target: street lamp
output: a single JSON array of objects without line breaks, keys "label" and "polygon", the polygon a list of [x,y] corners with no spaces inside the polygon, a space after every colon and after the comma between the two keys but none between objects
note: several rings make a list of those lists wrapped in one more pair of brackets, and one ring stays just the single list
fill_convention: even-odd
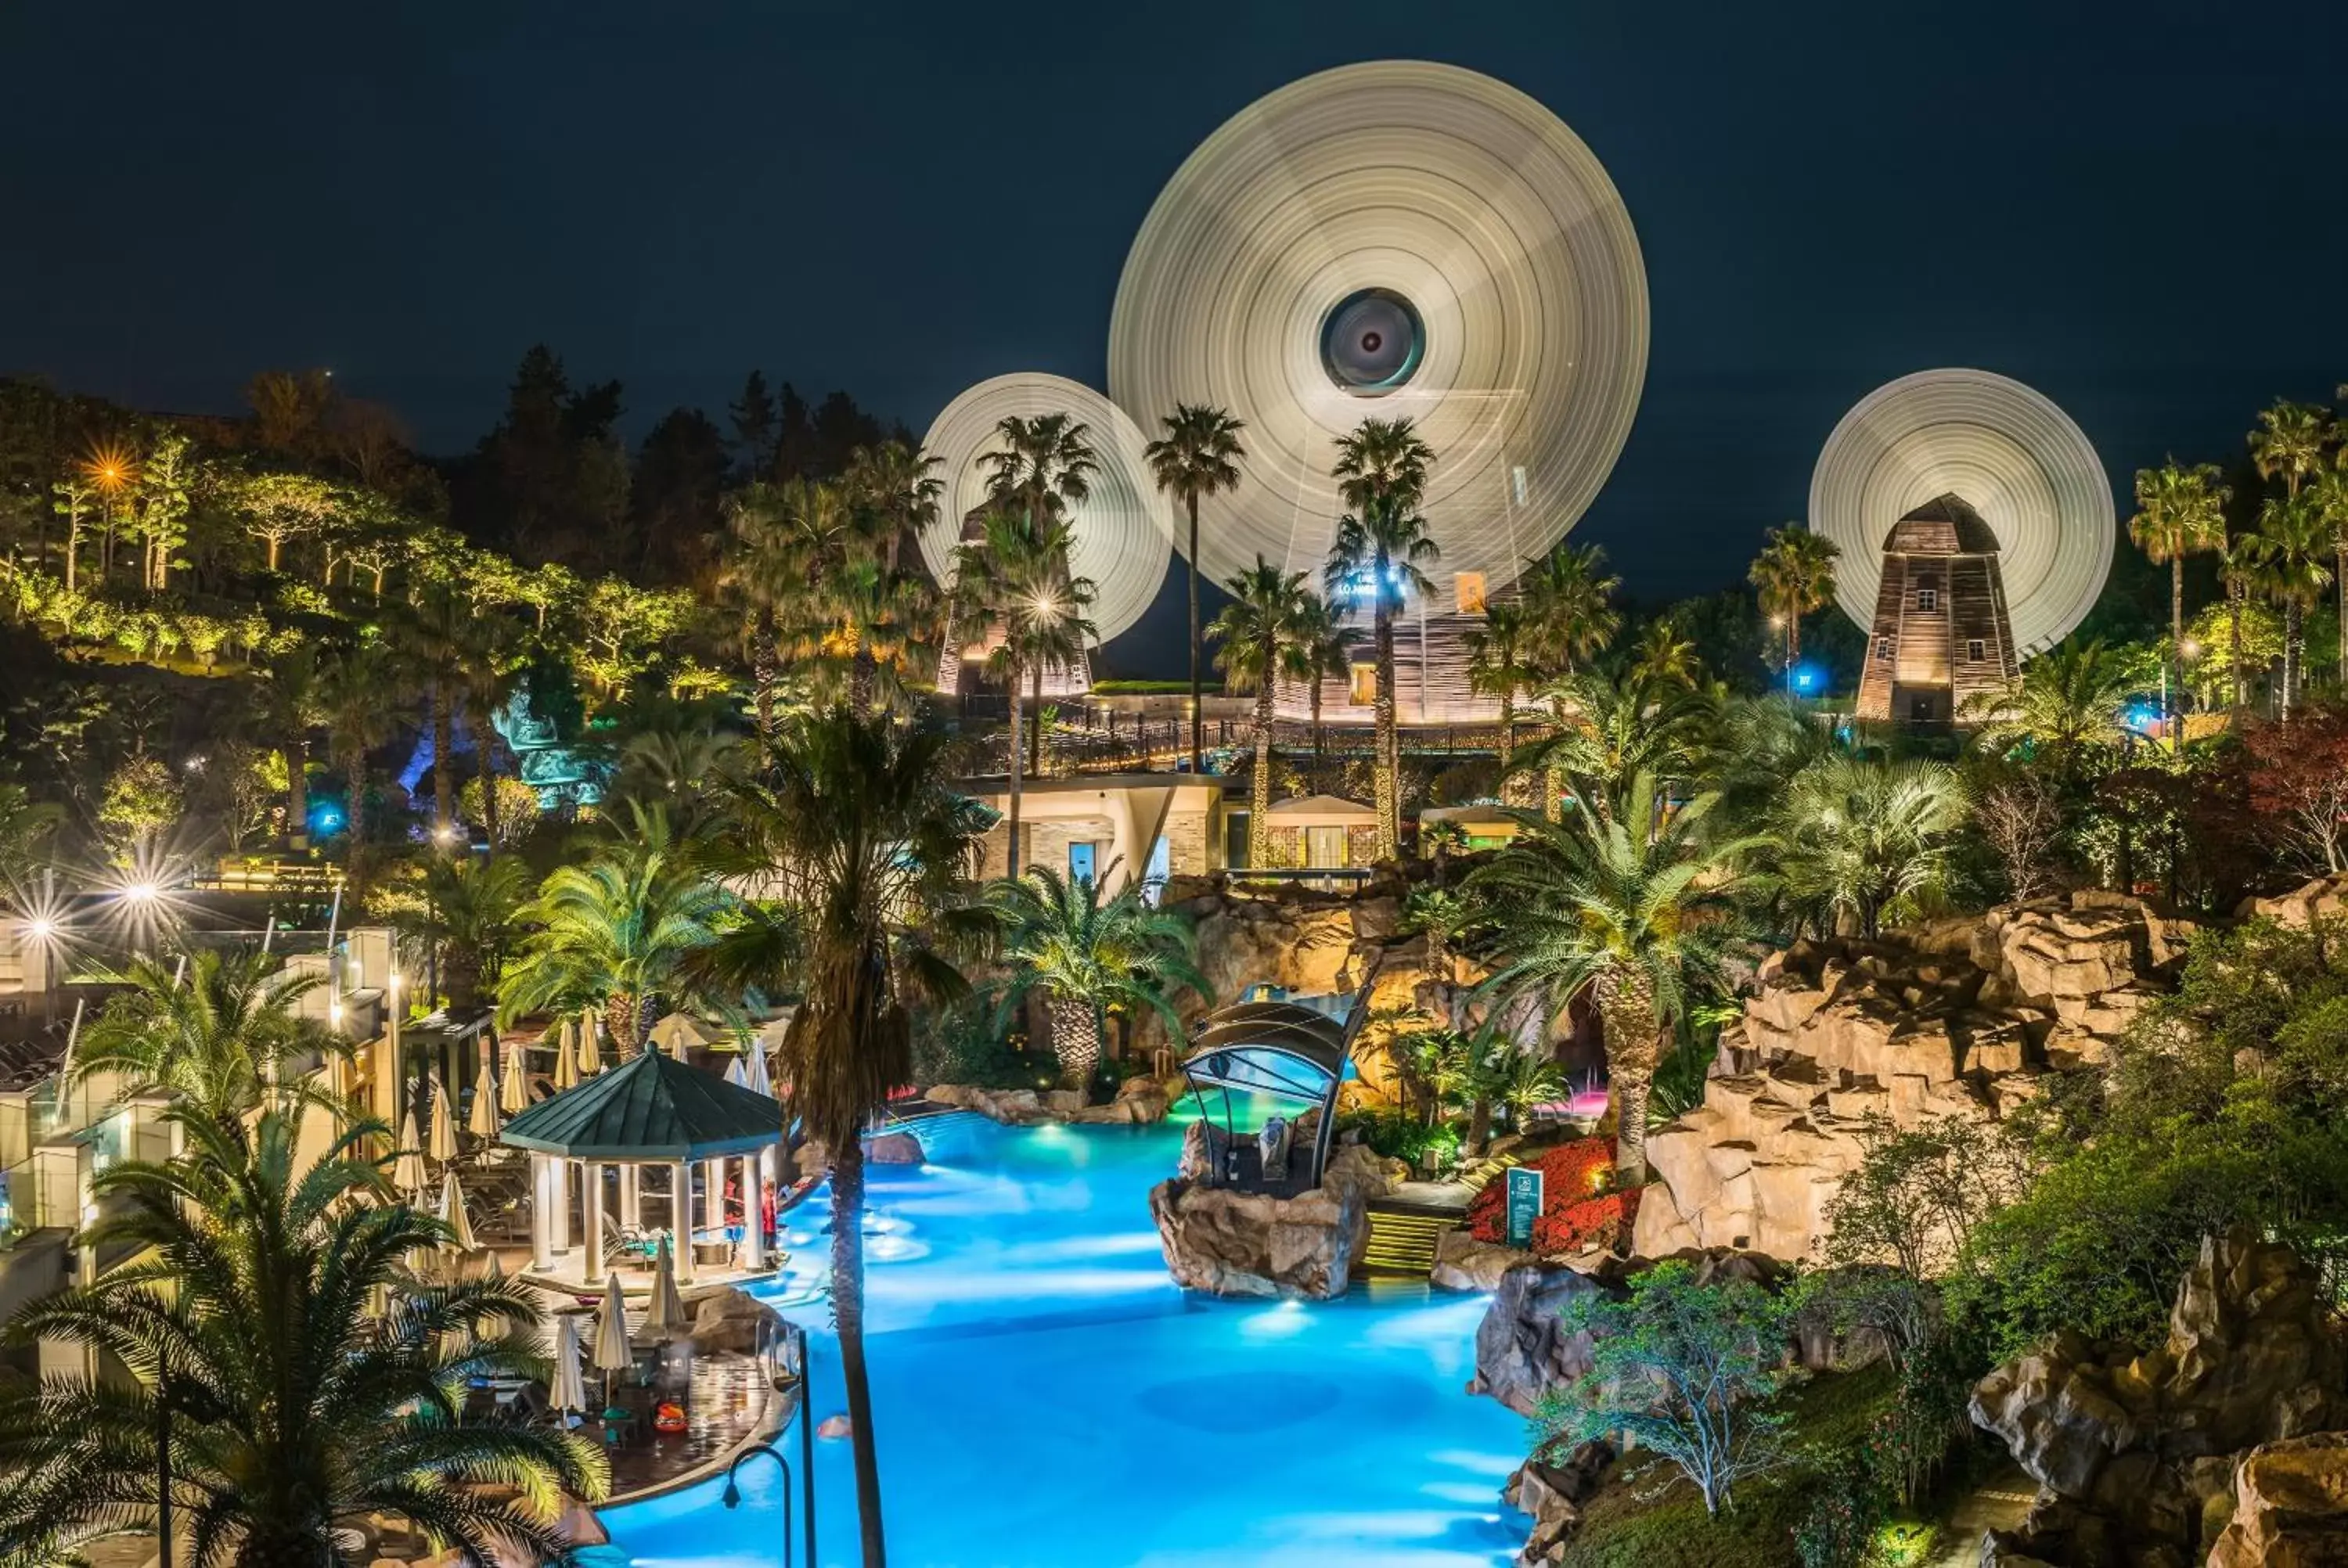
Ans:
[{"label": "street lamp", "polygon": [[785,1517],[783,1532],[784,1568],[790,1568],[793,1562],[791,1481],[792,1472],[790,1463],[775,1447],[759,1442],[745,1450],[729,1465],[721,1499],[722,1506],[730,1511],[738,1507],[742,1497],[735,1476],[744,1462],[761,1455],[773,1459],[782,1472],[784,1486],[782,1496]]}]

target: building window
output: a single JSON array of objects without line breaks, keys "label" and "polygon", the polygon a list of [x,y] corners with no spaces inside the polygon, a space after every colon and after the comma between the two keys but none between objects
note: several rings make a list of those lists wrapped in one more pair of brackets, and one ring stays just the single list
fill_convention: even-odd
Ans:
[{"label": "building window", "polygon": [[1376,668],[1375,662],[1355,662],[1351,666],[1350,678],[1349,702],[1352,706],[1370,706],[1375,702]]},{"label": "building window", "polygon": [[1967,643],[1967,658],[1969,662],[1979,663],[1985,660],[1985,643],[1983,639],[1970,639]]},{"label": "building window", "polygon": [[1892,657],[1892,639],[1887,636],[1878,638],[1876,644],[1876,657],[1879,661],[1890,661]]},{"label": "building window", "polygon": [[1930,587],[1919,588],[1917,594],[1917,609],[1921,611],[1932,611],[1937,610],[1937,589]]},{"label": "building window", "polygon": [[1460,614],[1483,614],[1487,605],[1487,587],[1485,575],[1480,572],[1460,572],[1455,574],[1455,591],[1456,611]]}]

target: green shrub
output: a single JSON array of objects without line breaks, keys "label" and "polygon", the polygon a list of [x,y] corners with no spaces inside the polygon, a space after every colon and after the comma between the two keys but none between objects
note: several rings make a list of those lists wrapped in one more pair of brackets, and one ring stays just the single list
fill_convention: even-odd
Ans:
[{"label": "green shrub", "polygon": [[1445,1123],[1430,1127],[1416,1116],[1397,1109],[1354,1113],[1339,1120],[1338,1136],[1357,1131],[1367,1144],[1382,1157],[1399,1159],[1419,1169],[1431,1151],[1437,1169],[1447,1167],[1457,1161],[1462,1138],[1457,1127]]}]

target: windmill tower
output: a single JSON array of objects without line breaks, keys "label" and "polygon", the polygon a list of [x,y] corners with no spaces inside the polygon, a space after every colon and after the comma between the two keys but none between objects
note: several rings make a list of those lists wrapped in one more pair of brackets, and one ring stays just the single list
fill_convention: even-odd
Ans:
[{"label": "windmill tower", "polygon": [[1995,535],[1976,509],[1954,493],[1944,493],[1901,517],[1884,537],[1881,575],[1856,710],[1859,719],[1950,723],[1970,697],[2001,689],[2019,674]]}]

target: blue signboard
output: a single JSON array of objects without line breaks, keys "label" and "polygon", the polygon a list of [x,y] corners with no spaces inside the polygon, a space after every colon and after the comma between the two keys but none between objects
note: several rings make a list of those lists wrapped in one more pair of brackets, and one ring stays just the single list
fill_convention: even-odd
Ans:
[{"label": "blue signboard", "polygon": [[1507,1170],[1506,1204],[1507,1235],[1509,1245],[1521,1248],[1530,1246],[1535,1221],[1541,1212],[1543,1197],[1543,1175],[1540,1169],[1519,1166]]}]

